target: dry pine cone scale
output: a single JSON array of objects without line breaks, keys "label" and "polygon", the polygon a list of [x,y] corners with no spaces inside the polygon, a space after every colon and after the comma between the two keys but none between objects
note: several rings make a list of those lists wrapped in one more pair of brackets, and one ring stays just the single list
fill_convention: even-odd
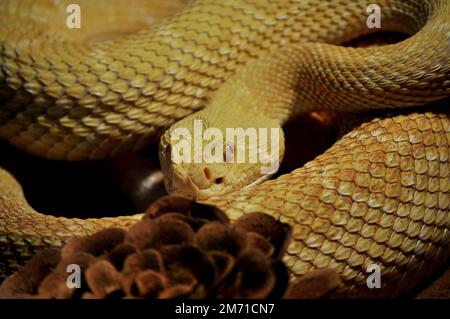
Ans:
[{"label": "dry pine cone scale", "polygon": [[[0,297],[7,298],[164,298],[279,298],[285,296],[297,297],[308,296],[319,297],[339,284],[338,280],[322,280],[326,285],[316,293],[308,295],[297,288],[287,293],[289,285],[289,273],[282,260],[291,235],[291,226],[275,220],[271,216],[260,213],[248,214],[232,224],[223,212],[214,207],[197,203],[176,196],[166,196],[151,205],[141,221],[127,230],[115,228],[106,229],[89,236],[71,239],[62,249],[52,249],[41,251],[20,271],[7,278],[0,287]],[[76,265],[81,275],[78,282],[70,275]]]}]

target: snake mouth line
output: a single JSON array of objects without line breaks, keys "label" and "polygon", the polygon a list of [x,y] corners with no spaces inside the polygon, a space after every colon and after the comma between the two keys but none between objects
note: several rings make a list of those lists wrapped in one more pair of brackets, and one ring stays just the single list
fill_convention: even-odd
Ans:
[{"label": "snake mouth line", "polygon": [[[178,196],[185,197],[191,199],[200,201],[209,199],[208,198],[220,196],[227,193],[228,188],[226,187],[221,190],[220,193],[216,192],[214,188],[211,189],[210,187],[202,188],[198,187],[192,180],[189,176],[181,178],[177,178],[177,180],[182,180],[182,182],[178,183],[178,188],[177,186],[169,185],[169,193]],[[214,187],[214,184],[211,185]]]}]

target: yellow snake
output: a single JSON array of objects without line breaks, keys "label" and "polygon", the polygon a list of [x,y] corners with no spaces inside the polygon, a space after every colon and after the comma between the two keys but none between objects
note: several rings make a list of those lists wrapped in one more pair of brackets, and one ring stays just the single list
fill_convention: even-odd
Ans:
[{"label": "yellow snake", "polygon": [[[208,127],[278,127],[297,113],[321,108],[348,111],[415,106],[442,99],[450,95],[450,4],[445,0],[388,0],[376,1],[382,10],[382,29],[406,33],[412,37],[397,44],[375,48],[357,49],[334,46],[375,30],[367,27],[367,8],[372,1],[332,0],[328,1],[306,0],[191,1],[175,15],[147,27],[143,9],[153,1],[137,1],[125,7],[106,5],[106,1],[79,2],[88,14],[85,23],[93,26],[76,31],[65,28],[65,1],[4,1],[0,1],[0,136],[16,146],[40,157],[69,160],[100,159],[144,146],[153,141],[169,126],[191,128],[193,119],[202,118]],[[431,112],[420,111],[389,116],[366,123],[346,135],[325,153],[294,172],[250,188],[207,200],[225,210],[233,218],[250,211],[264,211],[293,225],[293,238],[286,261],[293,275],[300,275],[315,267],[332,267],[344,278],[343,292],[350,296],[361,293],[388,296],[398,295],[415,286],[449,257],[450,165],[450,121],[447,109]],[[102,227],[131,224],[137,217],[108,218],[97,220],[64,219],[39,214],[27,204],[20,186],[7,171],[0,169],[0,269],[5,272],[15,269],[20,261],[42,247],[60,245],[70,237],[90,233]],[[238,189],[248,184],[261,181],[258,165],[205,166],[201,165],[172,165],[168,162],[170,129],[161,141],[161,164],[169,179],[169,189],[198,194],[204,198]],[[369,290],[365,285],[366,268],[371,264],[380,265],[382,273],[382,289]],[[140,32],[103,42],[105,34],[117,21],[128,26],[127,32],[142,28]],[[104,25],[99,17],[110,17]]]}]

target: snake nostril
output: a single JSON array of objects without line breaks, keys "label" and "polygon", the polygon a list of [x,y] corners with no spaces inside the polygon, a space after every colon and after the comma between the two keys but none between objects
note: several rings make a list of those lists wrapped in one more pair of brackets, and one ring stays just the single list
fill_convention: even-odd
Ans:
[{"label": "snake nostril", "polygon": [[217,178],[215,180],[216,185],[217,184],[221,184],[223,182],[223,178],[221,177]]},{"label": "snake nostril", "polygon": [[207,180],[210,180],[211,178],[211,172],[208,168],[204,168],[204,169],[203,171],[205,176]]}]

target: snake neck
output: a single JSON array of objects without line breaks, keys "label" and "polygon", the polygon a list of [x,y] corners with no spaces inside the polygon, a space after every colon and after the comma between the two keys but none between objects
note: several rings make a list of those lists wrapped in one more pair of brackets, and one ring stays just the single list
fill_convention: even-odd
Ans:
[{"label": "snake neck", "polygon": [[[215,106],[210,112],[215,116],[220,116],[219,112],[239,112],[247,118],[266,118],[274,120],[281,125],[299,113],[323,110],[346,112],[357,112],[376,109],[401,108],[426,104],[445,98],[450,90],[450,82],[435,80],[450,78],[450,25],[446,20],[450,15],[450,4],[445,1],[424,1],[422,9],[409,16],[408,25],[403,24],[406,8],[391,11],[383,21],[386,26],[385,30],[401,30],[413,36],[400,43],[378,47],[358,48],[345,47],[322,43],[289,44],[273,50],[250,62],[237,74],[223,85],[214,95],[210,105]],[[357,26],[350,26],[357,36],[368,32]]]}]

